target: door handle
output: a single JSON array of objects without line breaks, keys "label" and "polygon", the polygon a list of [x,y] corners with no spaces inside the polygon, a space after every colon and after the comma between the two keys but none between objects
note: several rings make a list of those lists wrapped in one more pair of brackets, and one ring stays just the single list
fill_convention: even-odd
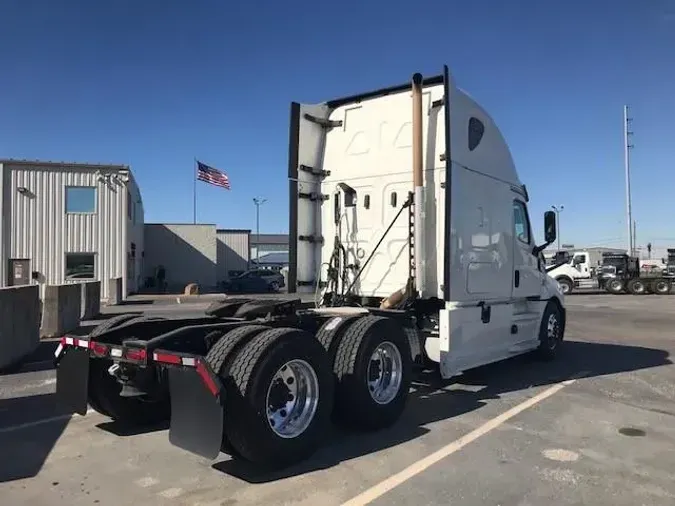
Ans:
[{"label": "door handle", "polygon": [[520,279],[520,274],[519,270],[515,270],[515,278],[514,283],[515,281],[515,286],[516,288],[519,287]]}]

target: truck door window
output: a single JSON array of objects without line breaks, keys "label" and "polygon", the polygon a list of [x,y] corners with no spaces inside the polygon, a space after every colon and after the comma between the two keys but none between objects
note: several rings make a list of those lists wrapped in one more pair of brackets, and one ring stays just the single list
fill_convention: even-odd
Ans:
[{"label": "truck door window", "polygon": [[515,199],[513,203],[514,217],[514,235],[522,242],[526,244],[530,244],[530,225],[527,210],[525,204]]}]

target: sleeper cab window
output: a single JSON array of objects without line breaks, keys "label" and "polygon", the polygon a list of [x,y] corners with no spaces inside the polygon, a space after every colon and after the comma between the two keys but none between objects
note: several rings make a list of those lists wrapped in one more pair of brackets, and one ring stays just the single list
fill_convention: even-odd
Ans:
[{"label": "sleeper cab window", "polygon": [[97,188],[92,186],[70,186],[66,187],[65,200],[66,213],[87,213],[91,214],[96,212],[97,192]]},{"label": "sleeper cab window", "polygon": [[520,241],[526,244],[530,244],[530,226],[527,209],[524,203],[518,200],[513,200],[514,220],[514,234],[518,239]]},{"label": "sleeper cab window", "polygon": [[480,143],[483,137],[485,130],[484,124],[477,118],[471,117],[468,124],[468,147],[470,151],[473,151]]}]

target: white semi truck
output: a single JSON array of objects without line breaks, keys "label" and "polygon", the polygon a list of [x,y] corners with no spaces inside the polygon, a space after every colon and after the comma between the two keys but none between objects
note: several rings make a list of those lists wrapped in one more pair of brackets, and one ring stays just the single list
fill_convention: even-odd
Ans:
[{"label": "white semi truck", "polygon": [[590,253],[584,250],[574,251],[571,255],[561,257],[561,261],[549,264],[546,268],[547,274],[558,282],[564,294],[569,294],[577,287],[581,286],[585,281],[592,282],[593,274],[590,262]]},{"label": "white semi truck", "polygon": [[554,212],[544,216],[545,242],[537,246],[530,224],[527,190],[519,179],[506,143],[489,114],[455,85],[446,67],[441,75],[425,78],[416,73],[409,83],[313,105],[292,104],[289,148],[290,234],[289,292],[316,295],[317,304],[303,305],[300,299],[280,300],[225,299],[194,318],[168,319],[123,315],[106,321],[85,339],[65,335],[56,353],[58,398],[74,412],[85,414],[88,406],[113,419],[132,424],[148,424],[170,419],[169,439],[175,446],[212,459],[222,452],[268,467],[283,467],[309,457],[329,434],[330,419],[364,430],[376,430],[395,423],[405,407],[415,366],[436,366],[444,379],[472,368],[529,352],[551,360],[563,341],[566,318],[563,294],[558,284],[546,274],[541,253],[556,237]]}]

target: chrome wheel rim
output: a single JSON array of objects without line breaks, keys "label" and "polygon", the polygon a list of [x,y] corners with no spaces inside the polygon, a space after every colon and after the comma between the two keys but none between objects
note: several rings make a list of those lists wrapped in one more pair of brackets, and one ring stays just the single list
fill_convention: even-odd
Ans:
[{"label": "chrome wheel rim", "polygon": [[560,332],[560,327],[558,319],[556,314],[552,312],[549,316],[547,323],[547,337],[549,348],[552,350],[556,348],[559,340]]},{"label": "chrome wheel rim", "polygon": [[397,396],[402,382],[403,368],[403,362],[398,347],[388,341],[379,344],[373,352],[370,358],[367,373],[368,389],[371,396],[374,401],[379,404],[388,404]]},{"label": "chrome wheel rim", "polygon": [[645,292],[645,286],[644,284],[640,282],[636,282],[633,286],[633,291],[637,294],[641,294]]},{"label": "chrome wheel rim", "polygon": [[563,295],[569,293],[570,289],[570,287],[568,283],[564,282],[563,283],[559,283],[561,287]]},{"label": "chrome wheel rim", "polygon": [[307,361],[296,359],[286,363],[277,371],[269,385],[266,398],[266,414],[268,423],[272,431],[281,438],[294,438],[302,434],[310,425],[316,412],[319,400],[319,382],[313,367]]}]

